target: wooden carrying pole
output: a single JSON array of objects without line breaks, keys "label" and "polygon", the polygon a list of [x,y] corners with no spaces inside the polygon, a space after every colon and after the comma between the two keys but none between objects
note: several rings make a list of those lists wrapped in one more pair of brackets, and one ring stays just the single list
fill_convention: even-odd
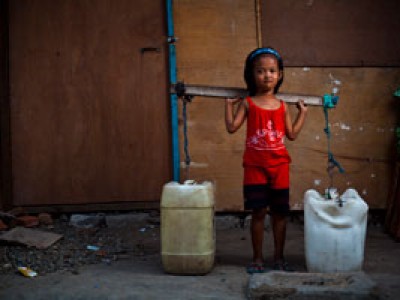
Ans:
[{"label": "wooden carrying pole", "polygon": [[[245,98],[248,94],[246,90],[242,88],[228,87],[221,87],[211,86],[197,85],[185,84],[181,82],[176,83],[178,84],[171,84],[171,93],[176,93],[180,97],[188,98],[189,99],[195,96],[209,97],[224,98]],[[308,105],[320,106],[324,106],[324,100],[322,96],[307,95],[295,94],[283,93],[279,93],[275,96],[279,99],[281,99],[289,104],[296,104],[300,100],[304,100],[304,103]]]}]

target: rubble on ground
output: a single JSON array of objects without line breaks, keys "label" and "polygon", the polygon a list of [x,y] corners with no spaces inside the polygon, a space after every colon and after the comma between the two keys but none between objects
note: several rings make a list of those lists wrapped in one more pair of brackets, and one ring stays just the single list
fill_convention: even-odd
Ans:
[{"label": "rubble on ground", "polygon": [[[155,219],[159,219],[159,212],[139,213],[140,218],[135,218],[135,213],[119,214],[117,216],[101,214],[82,214],[69,216],[65,214],[53,219],[50,214],[41,214],[34,216],[23,214],[14,218],[8,217],[3,233],[16,227],[21,226],[34,230],[62,235],[61,239],[45,249],[37,249],[36,247],[2,241],[0,245],[0,274],[17,273],[18,267],[27,267],[38,273],[39,276],[58,271],[64,271],[78,274],[80,269],[83,265],[103,263],[110,264],[116,260],[132,258],[143,258],[147,255],[158,253],[159,249],[159,240],[158,236],[159,224]],[[108,227],[107,218],[112,221]],[[117,226],[117,222],[123,224],[123,226]]]}]

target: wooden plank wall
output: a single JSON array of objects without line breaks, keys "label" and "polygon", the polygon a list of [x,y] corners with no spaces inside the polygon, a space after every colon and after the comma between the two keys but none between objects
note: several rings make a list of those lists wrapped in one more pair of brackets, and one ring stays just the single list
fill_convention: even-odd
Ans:
[{"label": "wooden plank wall", "polygon": [[[372,209],[380,209],[385,208],[390,187],[394,163],[394,154],[395,147],[394,138],[396,122],[396,102],[392,95],[400,76],[400,68],[309,68],[287,68],[285,82],[281,89],[290,92],[300,91],[306,93],[322,94],[330,91],[335,87],[339,89],[340,100],[337,108],[330,111],[331,135],[331,149],[338,160],[345,169],[346,174],[339,174],[335,172],[333,184],[341,192],[350,187],[355,188],[368,203]],[[302,209],[302,196],[305,190],[313,187],[322,193],[330,184],[329,179],[325,170],[327,157],[327,141],[324,131],[324,118],[322,109],[310,109],[310,114],[299,139],[293,143],[289,143],[288,147],[293,156],[292,173],[292,207]]]},{"label": "wooden plank wall", "polygon": [[[191,83],[209,85],[234,86],[242,86],[243,61],[248,52],[257,46],[255,14],[254,2],[243,0],[207,0],[203,1],[185,0],[175,0],[174,5],[174,14],[176,35],[179,39],[177,43],[177,61],[178,79]],[[234,135],[227,134],[224,126],[224,104],[223,100],[208,99],[197,96],[188,106],[188,127],[189,149],[192,161],[190,172],[190,177],[199,181],[206,180],[213,180],[216,186],[217,209],[222,210],[241,210],[242,177],[241,158],[243,147],[244,127]],[[183,140],[181,129],[180,142],[182,146]],[[181,149],[181,161],[185,160]],[[182,180],[186,177],[182,168]]]},{"label": "wooden plank wall", "polygon": [[259,1],[262,7],[262,34],[266,44],[272,43],[276,47],[281,50],[281,54],[285,57],[287,65],[300,67],[306,64],[310,66],[377,67],[400,67],[400,41],[398,37],[400,29],[400,19],[398,15],[400,8],[400,1],[394,0],[377,1],[373,0],[351,0],[298,1],[284,0],[268,0],[266,1]]},{"label": "wooden plank wall", "polygon": [[[338,159],[346,170],[346,175],[335,175],[334,185],[342,191],[348,187],[355,187],[372,208],[385,208],[388,192],[393,174],[396,116],[396,102],[392,95],[400,80],[400,70],[396,68],[312,68],[305,66],[297,68],[286,68],[282,91],[318,94],[329,92],[335,87],[339,88],[341,98],[338,107],[331,111],[332,137],[332,149]],[[178,78],[190,83],[231,86],[244,86],[242,76],[244,59],[248,52],[257,46],[256,13],[255,1],[241,0],[174,0],[175,29],[177,38]],[[199,181],[212,180],[216,185],[217,211],[237,211],[242,209],[242,171],[241,162],[244,139],[244,128],[234,135],[226,134],[223,115],[224,108],[223,101],[197,97],[188,107],[188,126],[189,146],[192,162],[190,177]],[[323,132],[324,120],[322,110],[312,107],[302,133],[297,141],[287,144],[293,159],[291,173],[292,184],[291,191],[291,203],[293,209],[302,209],[303,192],[311,187],[321,192],[329,185],[329,179],[325,171],[326,165],[326,139]],[[5,80],[2,73],[0,85],[4,88]],[[181,160],[184,161],[183,150],[181,146]],[[179,141],[183,145],[182,133]],[[182,180],[185,173],[182,168]],[[5,62],[1,61],[1,68]]]},{"label": "wooden plank wall", "polygon": [[[395,100],[392,95],[400,80],[400,68],[311,68],[310,67],[285,68],[285,80],[281,90],[287,92],[318,94],[330,93],[335,87],[339,90],[340,100],[338,107],[330,112],[332,136],[332,150],[346,171],[345,175],[335,174],[333,184],[341,192],[350,187],[354,187],[372,208],[385,208],[391,180],[394,144],[394,132],[396,123]],[[202,1],[186,0],[174,0],[175,28],[177,38],[178,78],[189,83],[229,86],[245,86],[242,77],[244,60],[249,51],[257,46],[256,9],[255,1],[239,0],[206,0]],[[217,211],[242,211],[242,156],[245,128],[232,135],[226,133],[224,125],[224,101],[197,97],[188,105],[188,127],[189,149],[192,161],[189,175],[190,179],[215,181],[216,187]],[[300,137],[294,142],[288,142],[288,147],[293,159],[291,170],[291,205],[293,209],[303,209],[303,192],[313,187],[322,193],[331,184],[326,172],[327,160],[327,140],[324,133],[324,116],[321,108],[310,108],[308,118]],[[183,144],[182,129],[179,143]],[[181,148],[181,162],[185,160]],[[182,180],[186,174],[182,168]]]}]

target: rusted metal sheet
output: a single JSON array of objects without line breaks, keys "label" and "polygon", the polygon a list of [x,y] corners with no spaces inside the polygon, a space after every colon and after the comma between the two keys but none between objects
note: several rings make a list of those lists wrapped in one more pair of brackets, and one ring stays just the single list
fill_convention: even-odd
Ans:
[{"label": "rusted metal sheet", "polygon": [[10,62],[13,184],[14,205],[35,205],[113,203],[135,201],[159,201],[162,185],[171,178],[170,149],[169,106],[168,100],[164,1],[126,0],[110,1],[104,0],[92,1],[46,0],[40,1],[16,0],[10,2]]},{"label": "rusted metal sheet", "polygon": [[0,3],[0,164],[1,168],[0,175],[0,209],[7,209],[10,207],[11,191],[11,164],[10,141],[10,114],[9,91],[9,80],[8,57],[8,43],[9,39],[8,32],[8,1],[2,0]]}]

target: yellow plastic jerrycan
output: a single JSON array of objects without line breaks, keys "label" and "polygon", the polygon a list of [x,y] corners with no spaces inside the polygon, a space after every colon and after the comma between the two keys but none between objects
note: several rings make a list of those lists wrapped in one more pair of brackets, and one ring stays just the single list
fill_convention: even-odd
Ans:
[{"label": "yellow plastic jerrycan", "polygon": [[305,248],[306,264],[309,272],[319,272],[323,273],[336,272],[354,272],[361,271],[364,258],[364,248],[366,233],[368,206],[354,189],[347,189],[343,195],[339,197],[337,193],[334,199],[328,200],[320,195],[316,190],[307,190],[304,197],[304,226]]},{"label": "yellow plastic jerrycan", "polygon": [[183,185],[176,182],[171,182],[164,185],[161,200],[161,250],[162,262],[165,272],[175,274],[183,274],[202,275],[211,271],[214,265],[215,247],[214,204],[214,191],[212,182],[205,182],[198,185],[192,181],[186,181]]}]

